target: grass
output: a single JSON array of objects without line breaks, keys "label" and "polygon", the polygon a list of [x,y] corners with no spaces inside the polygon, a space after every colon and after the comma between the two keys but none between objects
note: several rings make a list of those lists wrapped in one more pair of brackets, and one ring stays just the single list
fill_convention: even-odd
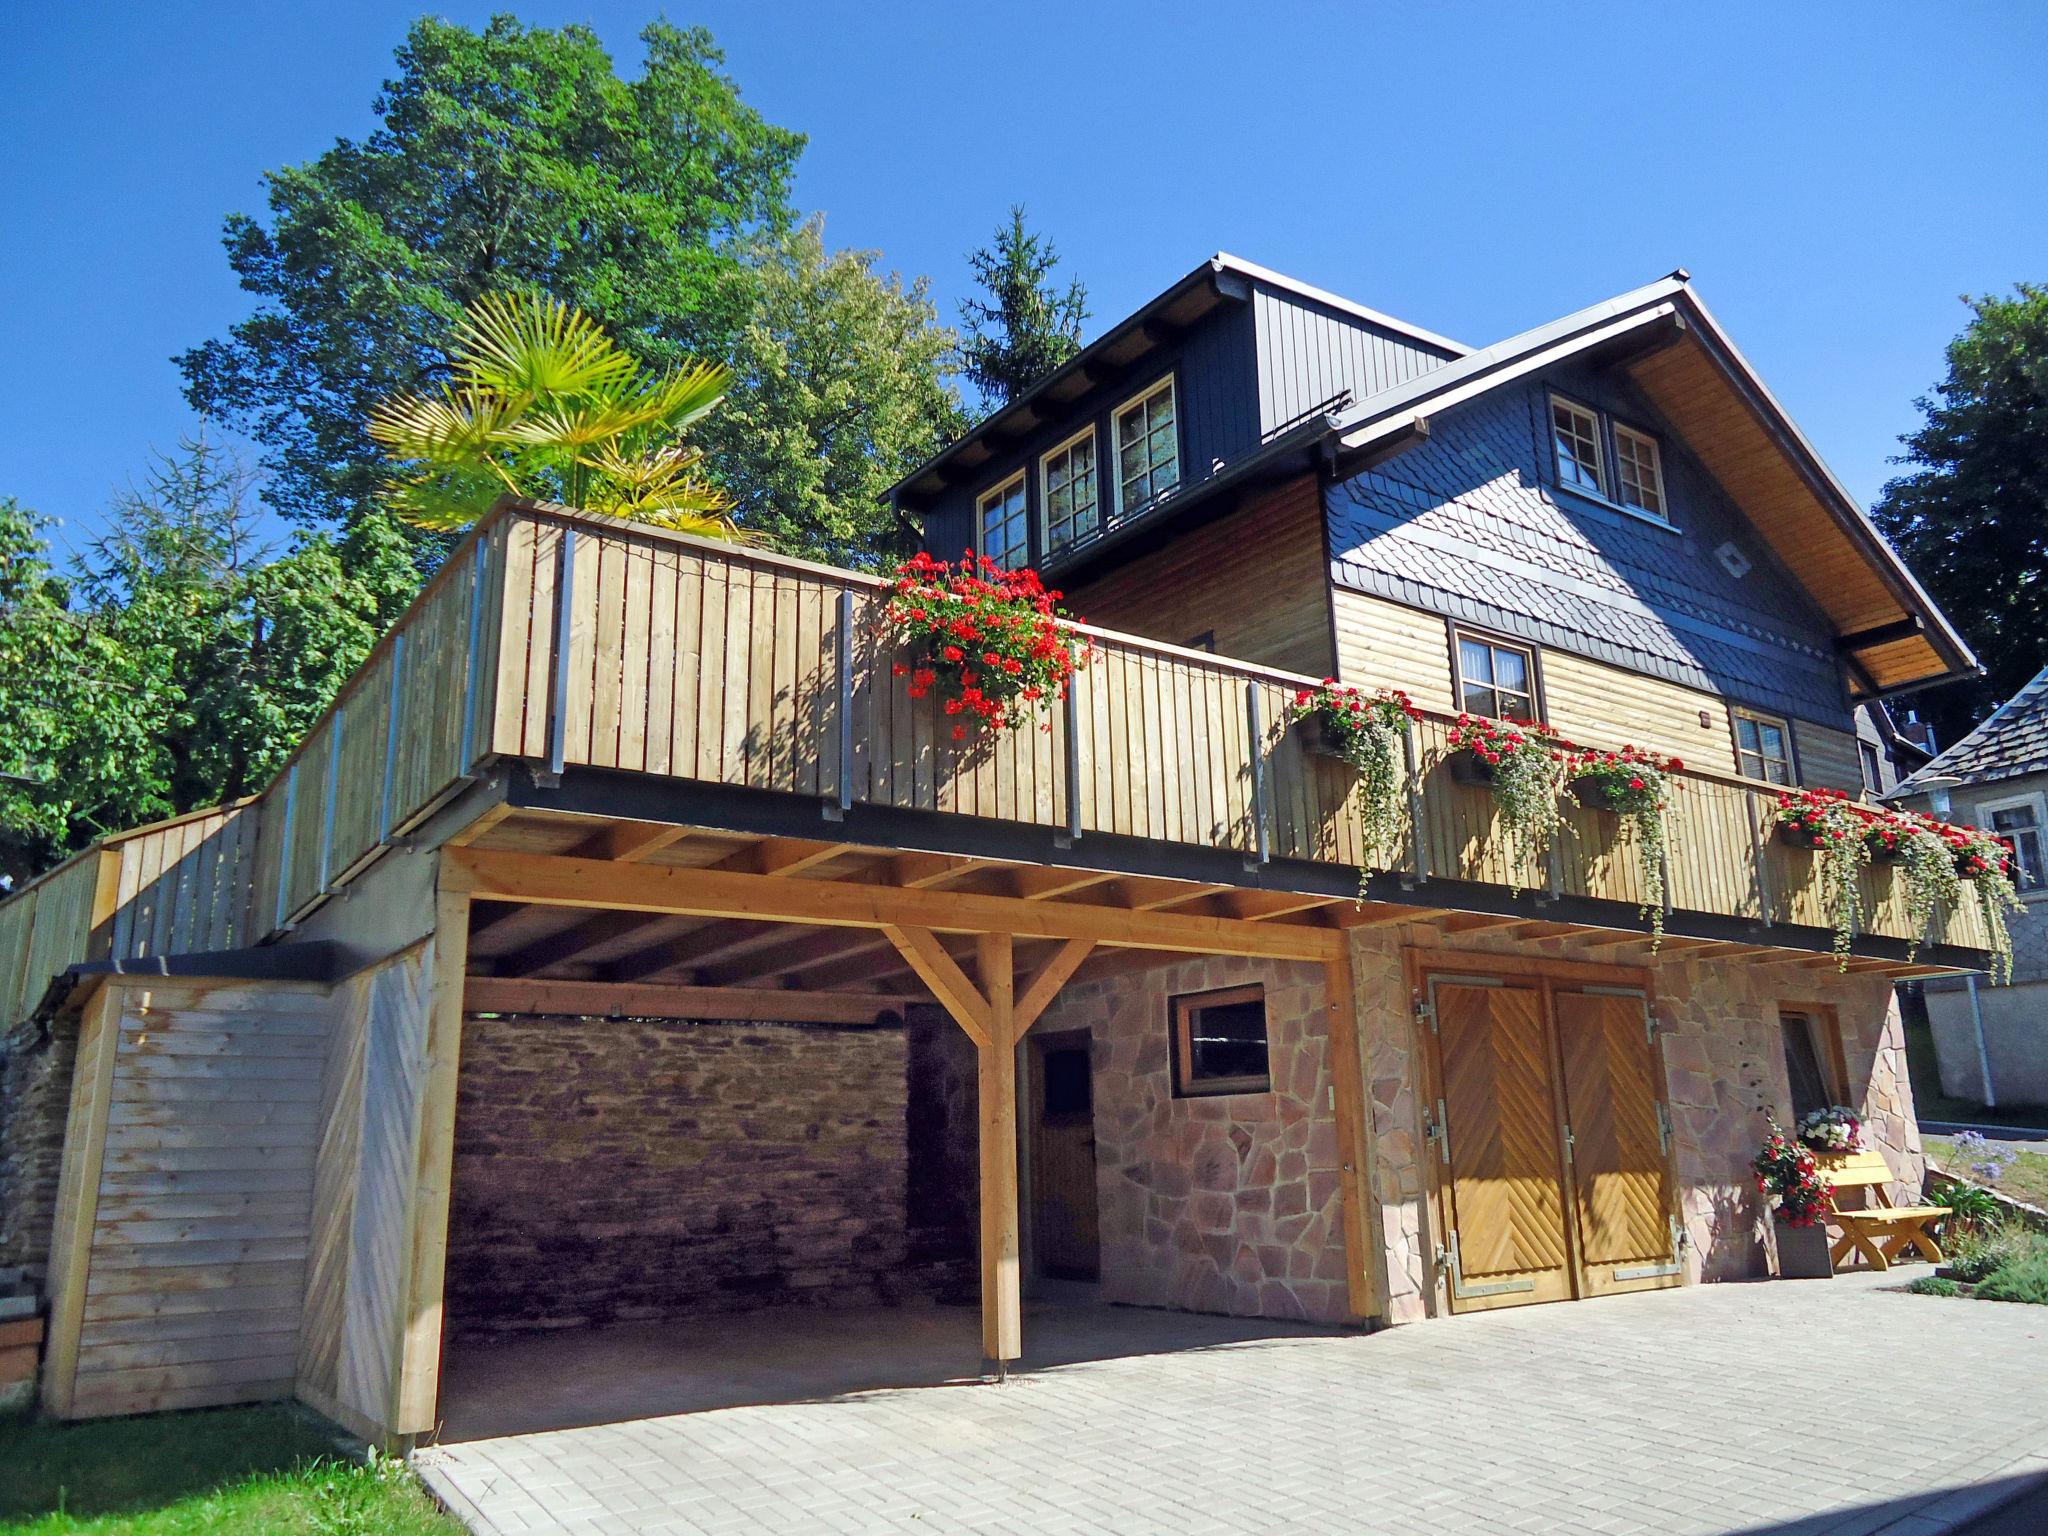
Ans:
[{"label": "grass", "polygon": [[1944,1095],[1941,1087],[1931,1028],[1925,1021],[1907,1019],[1905,1033],[1909,1073],[1916,1114],[1921,1121],[1950,1122],[1966,1124],[2048,1128],[2048,1106],[1988,1106]]},{"label": "grass", "polygon": [[367,1464],[339,1454],[332,1429],[307,1412],[285,1406],[260,1406],[58,1425],[20,1420],[0,1423],[0,1536],[284,1536],[461,1536],[461,1527],[434,1504],[403,1464],[383,1458]]},{"label": "grass", "polygon": [[[2038,1207],[2048,1207],[2048,1151],[2018,1150],[2014,1161],[1991,1187],[2010,1197]],[[1969,1168],[1958,1166],[1953,1151],[1953,1137],[1929,1135],[1923,1137],[1923,1146],[1936,1165],[1943,1171],[1970,1182],[1980,1182]]]}]

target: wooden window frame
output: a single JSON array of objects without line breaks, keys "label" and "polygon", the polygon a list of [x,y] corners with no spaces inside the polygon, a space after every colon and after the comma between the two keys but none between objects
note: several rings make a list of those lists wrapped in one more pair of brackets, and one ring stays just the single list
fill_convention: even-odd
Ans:
[{"label": "wooden window frame", "polygon": [[1545,705],[1539,645],[1515,637],[1453,622],[1449,627],[1449,657],[1451,673],[1451,692],[1455,710],[1468,713],[1460,647],[1463,640],[1468,639],[1486,645],[1520,652],[1527,657],[1532,716],[1535,721],[1545,720]]},{"label": "wooden window frame", "polygon": [[[1671,521],[1669,497],[1662,469],[1661,444],[1655,436],[1610,417],[1610,427],[1614,445],[1614,498],[1625,509],[1667,524]],[[1649,488],[1659,504],[1653,509],[1640,501],[1630,501],[1623,467],[1622,444],[1624,439],[1647,453],[1652,482]]]},{"label": "wooden window frame", "polygon": [[[2007,836],[1992,825],[1994,814],[1999,811],[2025,808],[2033,811],[2037,858],[2034,873],[2042,878],[2032,885],[2018,885],[2019,893],[2030,900],[2048,896],[2048,800],[2039,792],[2030,792],[1985,801],[1976,805],[1972,813],[1978,828],[1997,837]],[[2017,843],[2013,847],[2017,858]]]},{"label": "wooden window frame", "polygon": [[[1114,522],[1149,508],[1180,491],[1186,483],[1184,471],[1186,458],[1182,436],[1183,419],[1179,407],[1176,371],[1170,369],[1166,374],[1113,408],[1109,414],[1109,467],[1110,517]],[[1174,484],[1164,491],[1157,491],[1134,507],[1124,505],[1121,466],[1120,424],[1124,417],[1163,392],[1172,393],[1173,400]]]},{"label": "wooden window frame", "polygon": [[[1729,705],[1730,738],[1736,775],[1752,782],[1782,789],[1799,787],[1802,781],[1795,737],[1790,719],[1743,705]],[[1741,745],[1740,722],[1746,719],[1755,724],[1774,726],[1780,730],[1785,744],[1787,779],[1783,785],[1769,778],[1767,771],[1757,775],[1749,774],[1742,763],[1746,751]],[[1766,765],[1774,759],[1766,759],[1760,751],[1755,754]]]},{"label": "wooden window frame", "polygon": [[[1799,1001],[1780,1001],[1773,1007],[1781,1031],[1780,1050],[1782,1054],[1782,1033],[1795,1018],[1804,1021],[1814,1048],[1816,1058],[1827,1081],[1823,1085],[1830,1104],[1854,1107],[1848,1075],[1845,1049],[1836,1008],[1828,1004]],[[1796,1119],[1798,1112],[1791,1100],[1791,1087],[1788,1073],[1786,1105]]]},{"label": "wooden window frame", "polygon": [[[1270,1016],[1266,1006],[1266,988],[1262,982],[1172,996],[1167,1000],[1174,1097],[1188,1099],[1272,1092]],[[1192,1015],[1204,1008],[1257,1000],[1265,1023],[1266,1071],[1260,1075],[1197,1080],[1192,1077]]]},{"label": "wooden window frame", "polygon": [[[1091,542],[1107,531],[1109,520],[1104,509],[1104,481],[1101,447],[1095,423],[1091,423],[1042,452],[1038,458],[1038,531],[1047,560]],[[1052,529],[1049,472],[1052,461],[1069,453],[1084,440],[1089,441],[1093,455],[1093,526],[1089,532],[1076,534],[1062,543],[1055,544]]]},{"label": "wooden window frame", "polygon": [[[1578,494],[1589,494],[1602,501],[1612,501],[1608,488],[1607,453],[1601,412],[1565,395],[1553,392],[1548,394],[1548,434],[1554,479],[1561,489]],[[1563,460],[1557,439],[1559,428],[1556,417],[1560,408],[1585,418],[1590,425],[1590,441],[1593,448],[1595,485],[1589,488],[1576,480],[1566,480],[1563,469]]]},{"label": "wooden window frame", "polygon": [[1005,497],[1012,487],[1022,481],[1024,494],[1023,523],[1023,538],[1016,552],[1020,559],[1020,566],[1005,566],[1006,570],[1029,566],[1032,562],[1031,548],[1032,516],[1027,470],[1020,468],[976,496],[974,518],[974,548],[979,556],[995,560],[986,547],[986,525],[985,510],[990,502]]}]

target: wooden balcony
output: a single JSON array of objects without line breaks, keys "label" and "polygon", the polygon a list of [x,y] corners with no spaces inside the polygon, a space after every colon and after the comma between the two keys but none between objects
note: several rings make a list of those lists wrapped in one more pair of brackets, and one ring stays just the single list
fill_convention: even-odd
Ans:
[{"label": "wooden balcony", "polygon": [[[1349,894],[1361,854],[1352,773],[1339,762],[1305,751],[1286,714],[1302,677],[1101,629],[1075,625],[1074,642],[1093,651],[1070,698],[1032,731],[955,743],[936,700],[912,701],[879,623],[887,589],[867,576],[557,509],[508,503],[468,536],[268,789],[248,802],[108,840],[0,904],[0,1024],[22,1016],[56,972],[77,960],[247,946],[286,928],[494,767],[512,767],[524,803],[590,810],[610,794],[620,815],[756,833],[802,826],[844,843],[960,852],[1325,894]],[[1420,907],[1514,913],[1619,929],[1640,928],[1641,872],[1616,818],[1578,808],[1543,866],[1513,866],[1486,790],[1455,784],[1443,767],[1449,721],[1433,716],[1414,730],[1406,832],[1391,867],[1371,880],[1371,897]],[[1826,926],[1810,854],[1772,841],[1770,789],[1692,768],[1675,776],[1668,830],[1669,931],[1768,947],[1826,949]],[[1889,868],[1865,874],[1866,933],[1858,953],[1895,964],[1910,937],[1901,884]],[[1922,955],[1938,967],[1978,966],[1985,938],[1974,906],[1942,916]]]}]

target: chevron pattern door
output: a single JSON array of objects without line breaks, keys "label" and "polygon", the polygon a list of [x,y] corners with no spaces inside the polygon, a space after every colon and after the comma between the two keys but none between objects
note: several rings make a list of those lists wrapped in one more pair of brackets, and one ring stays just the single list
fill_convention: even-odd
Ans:
[{"label": "chevron pattern door", "polygon": [[1431,987],[1441,1066],[1439,1152],[1444,1180],[1451,1305],[1461,1311],[1569,1298],[1574,1292],[1554,1053],[1542,990],[1535,985],[1441,980]]},{"label": "chevron pattern door", "polygon": [[1572,1181],[1582,1266],[1581,1295],[1679,1285],[1683,1275],[1675,1245],[1673,1185],[1668,1161],[1662,1065],[1639,993],[1559,990],[1554,999],[1572,1149]]}]

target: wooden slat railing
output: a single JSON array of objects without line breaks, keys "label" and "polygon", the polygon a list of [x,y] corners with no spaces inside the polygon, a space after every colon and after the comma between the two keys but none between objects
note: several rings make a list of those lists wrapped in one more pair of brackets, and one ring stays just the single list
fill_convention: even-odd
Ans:
[{"label": "wooden slat railing", "polygon": [[[34,1005],[52,976],[77,960],[235,947],[261,941],[314,906],[494,758],[524,759],[542,771],[590,766],[816,797],[823,811],[872,804],[1242,852],[1245,857],[1355,865],[1364,857],[1352,775],[1342,764],[1305,751],[1286,714],[1303,677],[1082,625],[1071,634],[1093,652],[1066,707],[1049,710],[1036,729],[956,743],[937,699],[911,700],[881,620],[887,587],[869,576],[550,508],[506,504],[466,537],[260,797],[105,841],[0,904],[0,1028]],[[1397,871],[1637,904],[1644,895],[1639,865],[1615,818],[1573,808],[1553,860],[1514,870],[1487,790],[1455,784],[1442,768],[1450,721],[1436,715],[1415,728],[1414,813],[1389,863]],[[1771,791],[1727,775],[1689,770],[1675,777],[1668,827],[1670,904],[1682,911],[1825,928],[1810,855],[1771,840]],[[1901,883],[1889,869],[1865,876],[1868,933],[1908,938]],[[1983,927],[1972,903],[1940,920],[1934,939],[1982,949]]]}]

